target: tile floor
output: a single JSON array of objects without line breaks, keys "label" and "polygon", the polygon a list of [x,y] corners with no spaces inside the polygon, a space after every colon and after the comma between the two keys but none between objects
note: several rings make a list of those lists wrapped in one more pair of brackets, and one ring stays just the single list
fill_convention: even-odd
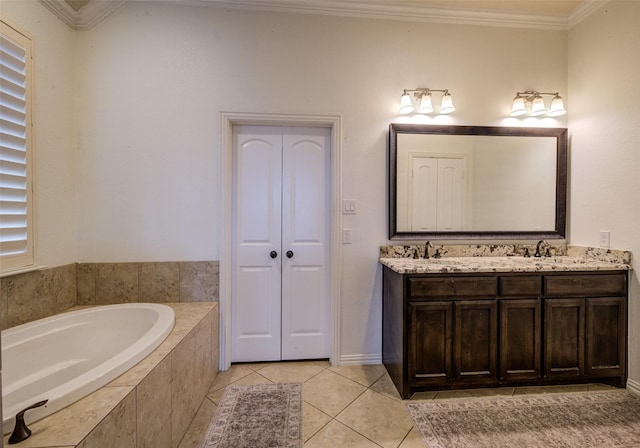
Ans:
[{"label": "tile floor", "polygon": [[[293,382],[303,383],[303,428],[304,448],[422,448],[420,437],[412,426],[409,415],[384,367],[380,365],[350,366],[332,366],[326,361],[244,364],[234,364],[228,371],[219,373],[179,448],[198,448],[206,433],[207,428],[226,387],[231,384],[242,385]],[[415,394],[411,400],[417,400],[480,396],[596,390],[610,387],[592,383],[591,385],[479,389],[460,391],[427,392]]]}]

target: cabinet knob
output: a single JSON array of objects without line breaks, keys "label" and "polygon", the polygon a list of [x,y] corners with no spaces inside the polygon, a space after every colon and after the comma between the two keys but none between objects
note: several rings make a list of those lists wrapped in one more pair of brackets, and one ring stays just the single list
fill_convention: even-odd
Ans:
[{"label": "cabinet knob", "polygon": [[277,256],[278,255],[276,251],[271,251],[270,253],[270,257],[273,259],[275,259]]},{"label": "cabinet knob", "polygon": [[294,254],[291,250],[288,250],[286,253],[286,255],[288,258],[292,258]]}]

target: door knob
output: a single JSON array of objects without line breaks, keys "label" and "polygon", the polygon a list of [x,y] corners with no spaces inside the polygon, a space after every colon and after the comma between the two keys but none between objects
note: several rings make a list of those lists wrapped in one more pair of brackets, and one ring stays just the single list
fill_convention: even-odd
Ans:
[{"label": "door knob", "polygon": [[292,258],[294,254],[291,250],[290,250],[286,252],[286,256],[289,258]]},{"label": "door knob", "polygon": [[271,251],[270,253],[270,257],[273,259],[275,259],[277,256],[277,252],[275,251]]}]

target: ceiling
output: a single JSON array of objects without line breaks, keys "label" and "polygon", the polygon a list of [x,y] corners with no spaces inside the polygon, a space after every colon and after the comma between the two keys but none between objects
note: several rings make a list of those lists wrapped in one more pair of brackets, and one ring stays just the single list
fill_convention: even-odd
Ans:
[{"label": "ceiling", "polygon": [[205,5],[228,8],[329,15],[450,23],[539,28],[566,30],[581,20],[608,0],[38,0],[75,29],[87,29],[128,2],[140,1],[189,5]]}]

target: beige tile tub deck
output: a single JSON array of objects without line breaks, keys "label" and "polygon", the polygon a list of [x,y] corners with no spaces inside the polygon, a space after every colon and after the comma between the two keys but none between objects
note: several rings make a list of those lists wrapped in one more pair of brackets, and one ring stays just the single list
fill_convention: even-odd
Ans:
[{"label": "beige tile tub deck", "polygon": [[[31,437],[18,445],[22,448],[115,448],[176,448],[181,441],[218,370],[217,348],[219,311],[217,302],[200,302],[196,303],[167,303],[175,310],[176,320],[174,329],[158,348],[138,364],[105,386],[71,405],[29,426],[33,432]],[[178,393],[187,394],[179,400],[175,399]],[[3,442],[8,446],[6,435]],[[189,363],[184,362],[190,357]]]}]

